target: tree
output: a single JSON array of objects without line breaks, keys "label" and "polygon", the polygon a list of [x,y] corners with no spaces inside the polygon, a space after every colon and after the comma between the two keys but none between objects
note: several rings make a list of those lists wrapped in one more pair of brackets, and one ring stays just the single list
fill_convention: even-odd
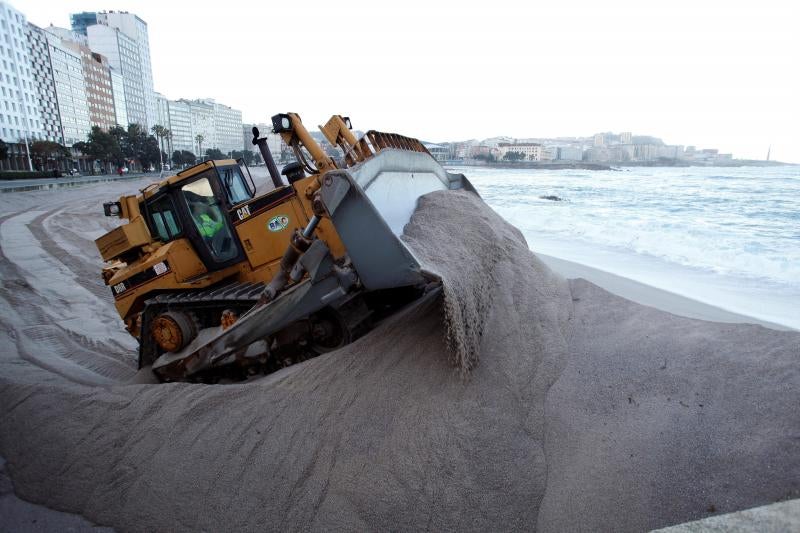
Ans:
[{"label": "tree", "polygon": [[[122,152],[126,159],[133,159],[138,160],[143,168],[148,168],[156,164],[160,159],[160,149],[157,141],[155,137],[146,133],[140,125],[134,123],[129,125],[127,131],[122,138],[121,146]],[[114,133],[119,135],[119,132]]]},{"label": "tree", "polygon": [[261,164],[261,154],[259,153],[253,153],[253,160],[254,164],[258,165]]},{"label": "tree", "polygon": [[[85,155],[89,156],[92,160],[99,160],[106,164],[112,161],[118,161],[122,156],[119,138],[110,131],[106,132],[97,126],[93,126],[87,137],[87,141],[83,142],[75,143],[73,147]],[[92,172],[95,170],[92,164]]]},{"label": "tree", "polygon": [[195,164],[196,156],[191,152],[184,150],[175,150],[172,155],[171,161],[176,165]]},{"label": "tree", "polygon": [[[161,125],[154,125],[151,130],[158,140],[161,152],[164,153],[164,140],[171,137],[171,133],[169,129]],[[165,155],[161,162],[163,165],[163,161],[168,160],[168,159]]]},{"label": "tree", "polygon": [[198,150],[201,155],[203,153],[202,148],[202,144],[205,139],[203,135],[199,134],[195,136],[195,140],[198,146]]},{"label": "tree", "polygon": [[145,135],[142,141],[142,150],[139,159],[144,169],[154,167],[157,163],[160,165],[161,158],[163,154],[160,149],[156,138],[151,135]]},{"label": "tree", "polygon": [[47,167],[47,163],[50,159],[57,161],[61,160],[71,155],[69,149],[55,142],[42,140],[38,140],[30,143],[30,154],[32,159],[37,162],[37,168],[44,169]]},{"label": "tree", "polygon": [[168,130],[164,126],[156,124],[156,125],[152,126],[150,131],[154,135],[157,140],[159,144],[159,148],[163,151],[163,140],[165,136],[165,132]]},{"label": "tree", "polygon": [[226,159],[225,155],[218,149],[216,148],[211,148],[206,151],[206,155],[207,159]]},{"label": "tree", "polygon": [[522,160],[526,157],[523,153],[514,151],[510,151],[506,153],[505,153],[503,157],[503,160],[510,161],[518,161]]},{"label": "tree", "polygon": [[195,154],[191,152],[186,150],[182,150],[181,152],[181,156],[183,164],[192,164],[196,163],[197,159],[196,155]]},{"label": "tree", "polygon": [[250,150],[238,151],[234,150],[231,155],[233,159],[243,159],[246,165],[250,166],[252,164],[253,160],[254,153]]},{"label": "tree", "polygon": [[8,159],[8,147],[6,143],[1,139],[0,140],[0,161],[4,161]]}]

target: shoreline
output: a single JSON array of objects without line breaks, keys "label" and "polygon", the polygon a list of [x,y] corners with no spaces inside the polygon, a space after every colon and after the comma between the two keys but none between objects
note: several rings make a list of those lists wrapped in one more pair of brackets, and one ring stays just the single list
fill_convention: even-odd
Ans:
[{"label": "shoreline", "polygon": [[799,166],[793,163],[746,160],[736,160],[726,163],[722,162],[708,165],[682,161],[648,161],[636,162],[632,161],[624,162],[582,162],[578,161],[568,162],[553,162],[549,161],[541,162],[483,162],[477,163],[473,161],[446,161],[442,163],[445,167],[469,167],[499,169],[553,170],[569,169],[603,171],[620,171],[627,168],[721,168],[760,167]]},{"label": "shoreline", "polygon": [[560,275],[568,279],[582,278],[614,294],[635,302],[680,316],[707,321],[737,324],[756,324],[779,331],[798,331],[794,328],[726,310],[722,308],[642,283],[628,278],[579,263],[543,254],[533,251],[547,266]]}]

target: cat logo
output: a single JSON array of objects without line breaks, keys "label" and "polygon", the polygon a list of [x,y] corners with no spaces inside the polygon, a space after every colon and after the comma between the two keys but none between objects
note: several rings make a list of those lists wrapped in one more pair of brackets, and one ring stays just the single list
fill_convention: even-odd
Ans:
[{"label": "cat logo", "polygon": [[237,215],[240,221],[243,220],[251,215],[250,208],[246,205],[236,210],[237,214]]}]

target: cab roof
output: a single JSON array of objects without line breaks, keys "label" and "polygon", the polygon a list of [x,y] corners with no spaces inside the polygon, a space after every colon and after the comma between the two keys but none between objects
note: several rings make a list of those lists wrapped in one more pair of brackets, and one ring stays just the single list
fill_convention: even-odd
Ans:
[{"label": "cab roof", "polygon": [[151,184],[146,187],[142,191],[144,198],[148,198],[155,194],[161,189],[180,182],[195,176],[206,170],[218,166],[237,165],[237,161],[233,159],[223,159],[219,160],[208,160],[183,170],[174,175],[167,178],[159,182]]}]

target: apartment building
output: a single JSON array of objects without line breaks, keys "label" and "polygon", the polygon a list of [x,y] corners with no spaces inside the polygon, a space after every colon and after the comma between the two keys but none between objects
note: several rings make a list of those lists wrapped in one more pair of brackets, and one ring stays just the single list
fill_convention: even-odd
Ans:
[{"label": "apartment building", "polygon": [[37,94],[39,114],[41,126],[41,139],[64,144],[63,133],[56,92],[55,80],[52,69],[49,50],[48,39],[43,30],[29,22],[26,29],[29,51],[30,65]]},{"label": "apartment building", "polygon": [[24,15],[4,2],[0,1],[0,138],[7,143],[24,143],[26,139],[42,138],[42,125],[37,86],[31,62],[27,36],[27,21]]}]

